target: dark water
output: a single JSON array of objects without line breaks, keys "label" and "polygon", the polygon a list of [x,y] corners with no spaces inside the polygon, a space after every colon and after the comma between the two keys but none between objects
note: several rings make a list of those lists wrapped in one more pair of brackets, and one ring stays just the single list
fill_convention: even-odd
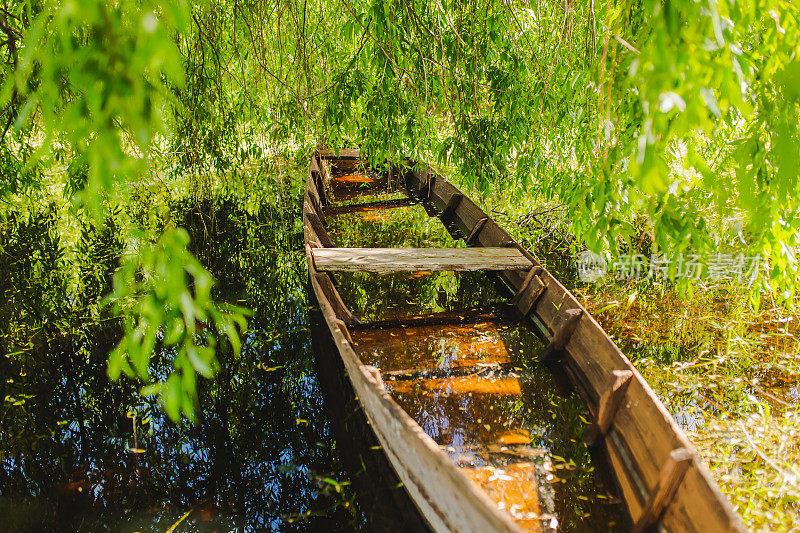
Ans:
[{"label": "dark water", "polygon": [[535,529],[542,524],[565,531],[624,530],[628,525],[619,501],[599,484],[591,456],[582,442],[588,416],[580,399],[546,369],[531,361],[529,357],[542,349],[542,342],[528,330],[497,312],[468,325],[458,324],[371,329],[359,329],[352,332],[355,345],[365,363],[381,368],[387,389],[402,408],[410,414],[462,471],[486,491],[492,499],[515,516],[522,527]]},{"label": "dark water", "polygon": [[[185,201],[172,204],[172,221],[190,231],[193,252],[217,278],[216,298],[254,310],[240,356],[221,346],[219,377],[201,383],[196,424],[169,422],[154,400],[141,397],[132,381],[110,382],[105,373],[108,353],[119,339],[120,327],[98,303],[109,288],[121,247],[118,230],[111,221],[102,229],[83,228],[76,255],[67,254],[57,236],[58,213],[54,210],[31,217],[8,220],[0,230],[0,531],[195,531],[354,531],[378,523],[385,529],[414,529],[405,522],[410,513],[392,514],[369,506],[396,497],[396,480],[369,462],[373,447],[366,432],[353,439],[349,417],[330,424],[312,351],[298,197],[280,209],[269,203],[246,209],[233,197],[214,201]],[[539,340],[497,314],[506,297],[486,274],[420,273],[378,277],[359,274],[340,277],[340,291],[356,315],[365,320],[382,320],[434,313],[468,314],[473,311],[493,316],[478,329],[437,328],[440,336],[420,335],[392,345],[394,328],[352,331],[367,360],[382,363],[382,370],[404,370],[412,362],[438,368],[464,361],[463,353],[483,353],[481,362],[513,363],[516,373],[514,395],[501,392],[473,395],[470,403],[457,403],[447,387],[422,393],[401,380],[394,382],[394,395],[455,460],[474,466],[509,466],[508,450],[545,450],[539,465],[562,530],[604,530],[619,520],[619,508],[598,485],[587,451],[580,441],[584,427],[582,404],[547,371],[528,364],[524,355],[536,352]],[[349,246],[459,246],[436,220],[427,217],[421,205],[364,214],[330,217],[330,234],[338,245]],[[154,374],[163,374],[169,366],[170,352],[161,348],[153,358]],[[454,432],[445,422],[466,410],[475,422]],[[491,443],[505,444],[507,450],[489,450],[491,457],[473,453],[474,445]],[[382,353],[367,350],[369,336],[384,335]],[[368,193],[356,188],[346,198],[370,201]],[[366,452],[349,453],[366,442]],[[364,491],[377,495],[371,503]]]},{"label": "dark water", "polygon": [[[174,531],[274,530],[289,531],[347,531],[360,528],[364,521],[352,502],[347,478],[340,465],[315,374],[308,327],[302,235],[293,227],[298,213],[265,206],[250,214],[231,200],[175,203],[172,218],[190,231],[193,251],[218,279],[217,297],[254,310],[240,357],[223,348],[219,354],[221,370],[215,381],[202,381],[198,422],[173,424],[153,401],[138,396],[135,382],[110,382],[106,375],[106,357],[121,335],[119,325],[96,306],[99,297],[107,292],[121,246],[113,224],[101,231],[84,230],[75,260],[66,255],[57,237],[55,211],[25,220],[12,220],[2,228],[0,271],[0,469],[0,531],[166,531],[183,518]],[[75,261],[80,271],[78,287],[71,286],[63,263]],[[170,354],[164,349],[153,358],[158,373],[167,366]]]}]

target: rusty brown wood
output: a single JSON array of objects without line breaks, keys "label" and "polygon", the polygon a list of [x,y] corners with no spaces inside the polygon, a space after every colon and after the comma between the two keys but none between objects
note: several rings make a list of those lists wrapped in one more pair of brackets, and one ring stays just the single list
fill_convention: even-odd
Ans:
[{"label": "rusty brown wood", "polygon": [[304,218],[311,229],[319,244],[323,247],[330,248],[334,246],[327,232],[317,214],[313,212],[304,212]]},{"label": "rusty brown wood", "polygon": [[694,459],[694,454],[686,448],[680,448],[670,452],[668,459],[662,467],[659,477],[641,516],[637,519],[633,528],[633,533],[642,533],[655,530],[655,527],[672,501]]},{"label": "rusty brown wood", "polygon": [[352,329],[365,330],[373,329],[394,328],[419,327],[438,325],[457,325],[481,322],[492,322],[505,319],[501,313],[496,313],[494,308],[488,307],[480,307],[466,310],[457,313],[451,312],[436,313],[428,315],[415,316],[401,319],[390,319],[362,323]]},{"label": "rusty brown wood", "polygon": [[572,337],[583,313],[582,309],[567,309],[564,313],[563,317],[554,330],[552,339],[539,356],[539,361],[547,363],[554,362],[562,357],[565,347]]},{"label": "rusty brown wood", "polygon": [[321,222],[323,226],[327,226],[328,224],[323,211],[316,188],[312,181],[311,186],[313,189],[314,194],[306,194],[313,209],[313,212],[317,215]]},{"label": "rusty brown wood", "polygon": [[517,304],[535,276],[543,271],[542,270],[541,267],[532,267],[527,274],[522,284],[510,302],[513,307]]},{"label": "rusty brown wood", "polygon": [[327,159],[360,159],[360,149],[340,149],[337,155],[336,150],[326,149],[322,149],[317,152],[319,157]]},{"label": "rusty brown wood", "polygon": [[332,307],[336,318],[342,321],[346,324],[352,324],[360,322],[350,311],[342,300],[338,292],[335,288],[329,276],[324,273],[316,273],[312,276]]},{"label": "rusty brown wood", "polygon": [[444,225],[450,224],[461,201],[464,197],[464,195],[460,193],[456,193],[451,195],[445,207],[442,211],[439,217]]},{"label": "rusty brown wood", "polygon": [[633,373],[628,370],[615,370],[610,384],[608,388],[601,397],[598,405],[597,414],[584,440],[587,445],[594,446],[598,444],[599,439],[605,436],[613,423],[615,417],[618,410],[622,405],[625,395],[633,377]]},{"label": "rusty brown wood", "polygon": [[473,246],[481,231],[482,231],[489,220],[489,217],[483,217],[476,222],[465,242],[467,246]]},{"label": "rusty brown wood", "polygon": [[[547,287],[537,274],[533,274],[528,284],[523,288],[521,288],[512,300],[511,304],[515,306],[521,316],[526,317],[536,302],[543,294]],[[540,267],[534,267],[532,270],[533,271]]]},{"label": "rusty brown wood", "polygon": [[316,189],[318,198],[319,198],[321,207],[325,207],[330,203],[328,199],[325,185],[325,181],[320,172],[312,170],[312,180]]}]

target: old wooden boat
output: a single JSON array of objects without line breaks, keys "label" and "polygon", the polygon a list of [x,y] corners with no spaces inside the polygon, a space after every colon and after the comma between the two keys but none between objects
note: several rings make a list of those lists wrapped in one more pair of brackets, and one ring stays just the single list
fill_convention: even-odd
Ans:
[{"label": "old wooden boat", "polygon": [[[744,525],[692,449],[688,439],[636,369],[573,295],[468,197],[429,167],[410,161],[381,173],[369,169],[358,150],[322,151],[313,154],[308,173],[303,208],[304,235],[311,296],[330,335],[329,349],[335,352],[378,445],[428,528],[438,531],[510,531],[555,529],[559,521],[547,499],[548,470],[535,460],[528,435],[506,423],[499,433],[479,419],[462,422],[481,434],[479,448],[472,457],[505,456],[501,469],[488,470],[483,461],[466,460],[449,452],[454,429],[448,428],[450,440],[443,442],[443,429],[424,421],[404,398],[415,385],[450,424],[460,411],[467,412],[484,397],[501,398],[525,396],[507,350],[485,331],[499,331],[481,308],[462,313],[441,312],[399,320],[395,317],[364,324],[340,293],[342,277],[355,275],[417,275],[421,272],[487,272],[496,281],[519,322],[542,339],[537,361],[567,378],[592,418],[583,439],[608,467],[632,529],[638,531],[744,531]],[[329,234],[329,221],[347,213],[368,213],[418,205],[431,217],[437,217],[449,234],[467,244],[453,247],[343,247],[353,240]],[[393,345],[405,350],[412,331],[416,339],[441,335],[446,324],[483,341],[483,360],[471,358],[476,346],[472,343],[464,356],[443,366],[440,360],[404,358],[410,368],[384,363],[374,353],[388,353]],[[452,395],[457,395],[456,407],[447,407]],[[367,193],[371,201],[359,200]]]}]

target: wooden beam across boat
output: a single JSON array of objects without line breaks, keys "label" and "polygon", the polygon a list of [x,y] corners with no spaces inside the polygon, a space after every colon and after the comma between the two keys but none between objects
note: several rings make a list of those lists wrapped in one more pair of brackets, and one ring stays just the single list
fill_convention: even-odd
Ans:
[{"label": "wooden beam across boat", "polygon": [[315,266],[319,271],[336,272],[369,272],[381,274],[423,271],[483,271],[528,270],[534,265],[516,249],[503,247],[487,248],[317,248],[312,251]]},{"label": "wooden beam across boat", "polygon": [[[447,180],[426,167],[407,160],[395,170],[403,179],[403,189],[425,201],[425,205],[440,216],[450,232],[468,241],[469,249],[358,249],[322,248],[330,241],[321,218],[319,191],[313,178],[314,162],[309,170],[303,204],[305,244],[310,284],[350,384],[386,457],[431,530],[445,532],[519,531],[529,525],[520,523],[460,470],[411,416],[402,409],[385,388],[380,371],[359,359],[348,328],[359,328],[331,281],[336,271],[399,272],[427,270],[493,270],[509,290],[513,306],[550,346],[548,359],[565,371],[595,419],[592,444],[605,455],[633,524],[639,530],[660,530],[704,533],[745,532],[744,525],[693,449],[688,439],[638,371],[572,293],[466,195]],[[362,156],[357,150],[350,153],[321,152],[324,179],[329,177],[325,163],[349,164]],[[436,389],[442,380],[429,379],[429,387]],[[403,386],[398,379],[391,386]]]},{"label": "wooden beam across boat", "polygon": [[360,159],[360,149],[341,149],[337,151],[335,150],[322,149],[317,152],[320,158],[328,159],[332,158],[339,159]]}]

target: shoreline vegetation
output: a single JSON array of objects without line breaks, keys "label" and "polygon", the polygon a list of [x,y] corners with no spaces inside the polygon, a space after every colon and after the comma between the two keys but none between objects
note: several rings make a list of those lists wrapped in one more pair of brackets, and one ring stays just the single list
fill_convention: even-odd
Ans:
[{"label": "shoreline vegetation", "polygon": [[[126,511],[155,503],[122,487],[139,473],[132,460],[144,439],[160,450],[185,450],[167,457],[188,467],[149,484],[182,522],[189,498],[169,484],[190,472],[209,494],[221,494],[226,462],[281,479],[273,492],[292,491],[291,508],[262,500],[264,527],[275,528],[285,514],[301,529],[302,517],[328,517],[338,524],[358,522],[325,425],[306,422],[318,413],[312,367],[290,361],[289,353],[306,353],[300,211],[304,166],[314,148],[360,146],[375,166],[407,157],[434,165],[472,196],[576,293],[641,372],[687,432],[749,528],[790,531],[800,511],[800,355],[798,306],[800,234],[800,6],[793,0],[653,0],[597,1],[319,0],[296,2],[36,0],[5,3],[0,9],[0,484],[0,508],[56,509],[56,514],[87,500],[87,487],[115,487],[93,503],[126,501]],[[623,257],[759,257],[752,281],[686,279],[674,260],[664,280],[602,278],[583,283],[576,267],[588,251],[608,262]],[[244,362],[252,363],[283,411],[272,422],[290,441],[266,436],[234,415],[240,407],[272,415],[251,396],[262,385]],[[248,436],[270,442],[271,453],[295,446],[280,467],[249,449]],[[97,453],[125,465],[122,472],[91,470]],[[194,451],[199,426],[215,439]],[[230,461],[238,453],[256,463]]]},{"label": "shoreline vegetation", "polygon": [[[694,444],[722,490],[751,530],[792,530],[800,503],[800,404],[800,326],[795,309],[765,298],[757,311],[750,302],[750,291],[746,284],[725,281],[710,285],[677,285],[666,280],[616,280],[613,272],[593,282],[580,282],[577,272],[579,261],[575,238],[569,233],[569,215],[562,206],[543,204],[528,212],[509,201],[490,197],[487,202],[513,235],[523,243],[574,292],[650,384]],[[538,213],[538,223],[531,223],[531,213]]]}]

